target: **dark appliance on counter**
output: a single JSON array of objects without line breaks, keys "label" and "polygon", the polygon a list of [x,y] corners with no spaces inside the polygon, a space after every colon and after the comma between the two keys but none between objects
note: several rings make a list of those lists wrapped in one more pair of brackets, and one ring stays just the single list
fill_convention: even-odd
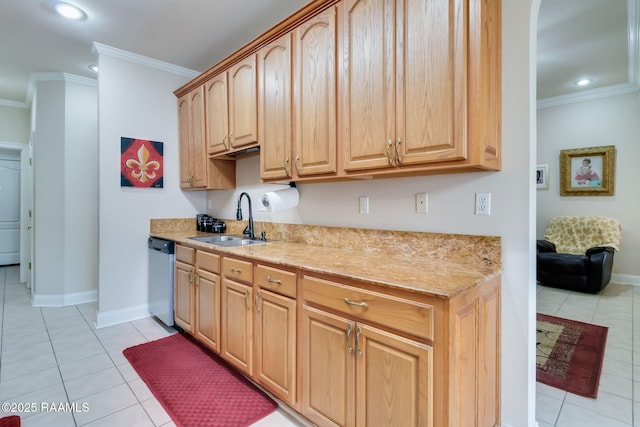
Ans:
[{"label": "dark appliance on counter", "polygon": [[196,217],[196,227],[197,231],[212,233],[226,233],[226,225],[224,221],[211,217],[205,214],[198,214]]}]

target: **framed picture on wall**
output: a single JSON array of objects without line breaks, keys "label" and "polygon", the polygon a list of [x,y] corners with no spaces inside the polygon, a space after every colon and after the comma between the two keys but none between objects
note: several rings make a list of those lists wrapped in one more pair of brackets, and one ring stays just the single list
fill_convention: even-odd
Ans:
[{"label": "framed picture on wall", "polygon": [[615,146],[603,146],[589,148],[564,150],[560,151],[560,196],[610,196],[614,194],[615,158]]},{"label": "framed picture on wall", "polygon": [[538,190],[543,189],[545,190],[549,188],[548,177],[548,164],[540,164],[542,165],[537,165],[536,170],[536,187]]}]

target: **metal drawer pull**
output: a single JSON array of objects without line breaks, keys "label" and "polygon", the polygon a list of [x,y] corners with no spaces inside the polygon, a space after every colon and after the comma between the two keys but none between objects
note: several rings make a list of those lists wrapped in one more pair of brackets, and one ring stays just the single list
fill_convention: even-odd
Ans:
[{"label": "metal drawer pull", "polygon": [[399,153],[399,149],[398,151],[399,145],[403,142],[399,136],[396,140],[395,151],[396,155],[396,159],[398,163],[400,163],[402,162],[402,158]]},{"label": "metal drawer pull", "polygon": [[248,311],[250,309],[249,300],[249,290],[246,290],[245,293],[244,297],[245,301],[245,306]]},{"label": "metal drawer pull", "polygon": [[390,150],[390,149],[393,144],[392,140],[390,139],[389,138],[386,149],[386,153],[389,165],[392,166],[394,165],[391,157]]},{"label": "metal drawer pull", "polygon": [[267,277],[267,281],[270,283],[276,284],[277,285],[281,285],[282,283],[282,281],[278,279],[273,279],[270,275]]},{"label": "metal drawer pull", "polygon": [[359,339],[362,332],[360,328],[358,326],[356,333],[355,343],[356,347],[356,351],[357,357],[362,357],[362,352],[359,348]]},{"label": "metal drawer pull", "polygon": [[352,354],[353,352],[353,348],[350,343],[350,338],[353,331],[353,325],[350,324],[347,331],[346,337],[347,347],[349,354]]},{"label": "metal drawer pull", "polygon": [[231,267],[231,272],[240,273],[242,273],[242,270],[239,268],[237,268],[233,267],[232,269]]},{"label": "metal drawer pull", "polygon": [[261,297],[260,292],[259,290],[256,295],[255,300],[256,309],[257,313],[260,313],[260,301]]},{"label": "metal drawer pull", "polygon": [[365,302],[359,302],[351,301],[349,298],[345,297],[344,300],[347,304],[364,308],[368,308],[368,304]]}]

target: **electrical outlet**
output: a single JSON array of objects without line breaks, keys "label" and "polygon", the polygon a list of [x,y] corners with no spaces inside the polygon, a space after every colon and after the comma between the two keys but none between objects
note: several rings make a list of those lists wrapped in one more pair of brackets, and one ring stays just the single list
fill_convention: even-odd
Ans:
[{"label": "electrical outlet", "polygon": [[212,209],[212,200],[210,199],[208,199],[208,209]]},{"label": "electrical outlet", "polygon": [[426,193],[416,193],[415,196],[415,205],[416,213],[427,213],[428,211],[428,194]]},{"label": "electrical outlet", "polygon": [[367,196],[362,196],[360,197],[359,198],[359,213],[362,214],[369,214],[369,197]]},{"label": "electrical outlet", "polygon": [[491,193],[476,193],[475,215],[490,215],[491,203]]}]

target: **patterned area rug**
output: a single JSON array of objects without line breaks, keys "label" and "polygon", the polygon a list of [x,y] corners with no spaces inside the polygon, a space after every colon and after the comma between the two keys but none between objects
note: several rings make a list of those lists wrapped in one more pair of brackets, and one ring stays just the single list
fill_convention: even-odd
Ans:
[{"label": "patterned area rug", "polygon": [[178,427],[247,427],[274,411],[277,405],[243,377],[230,369],[216,356],[211,354],[194,342],[177,333],[165,338],[125,349],[123,353]]},{"label": "patterned area rug", "polygon": [[537,313],[537,335],[536,376],[537,381],[572,393],[587,397],[596,398],[604,353],[608,328],[600,326],[546,315]]}]

